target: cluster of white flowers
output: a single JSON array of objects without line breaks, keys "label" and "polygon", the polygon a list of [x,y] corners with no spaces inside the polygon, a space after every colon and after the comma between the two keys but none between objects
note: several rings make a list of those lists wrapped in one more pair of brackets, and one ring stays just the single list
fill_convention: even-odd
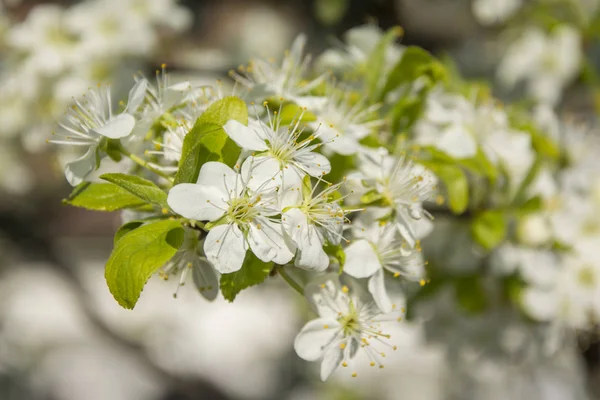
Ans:
[{"label": "cluster of white flowers", "polygon": [[[398,278],[417,287],[427,283],[420,241],[430,230],[431,216],[422,206],[436,191],[437,178],[405,152],[394,154],[380,144],[366,146],[362,141],[369,136],[388,136],[378,103],[359,99],[324,75],[311,79],[308,58],[303,56],[304,36],[299,37],[280,63],[256,60],[231,75],[246,88],[240,96],[225,96],[219,87],[196,87],[187,82],[171,83],[165,70],[157,72],[157,84],[138,76],[120,112],[114,112],[109,87],[102,85],[90,91],[70,108],[50,142],[54,144],[83,147],[83,156],[65,166],[66,179],[75,187],[74,197],[91,186],[86,182],[107,156],[116,161],[126,157],[135,164],[120,163],[130,183],[119,186],[143,200],[151,196],[131,186],[154,173],[156,183],[168,193],[161,209],[138,209],[138,201],[125,218],[126,223],[152,227],[152,220],[166,215],[181,224],[184,238],[172,258],[159,269],[162,278],[179,275],[178,290],[190,275],[201,294],[211,301],[224,287],[224,277],[240,276],[239,280],[249,279],[255,267],[281,276],[296,289],[309,295],[311,283],[305,288],[300,277],[309,274],[311,282],[329,276],[316,305],[322,318],[308,324],[296,339],[296,350],[302,358],[312,361],[323,358],[321,378],[326,379],[340,365],[346,366],[360,348],[365,348],[373,364],[382,368],[383,352],[370,345],[381,341],[390,342],[392,338],[378,329],[381,321],[400,321],[398,306],[392,303],[390,291],[396,296]],[[180,178],[195,155],[205,157],[192,179]],[[330,160],[338,156],[356,160],[354,167],[338,166]],[[353,282],[352,287],[332,283],[331,272]],[[376,203],[360,201],[361,195],[379,199]],[[98,209],[102,207],[85,203],[74,204]],[[312,336],[324,337],[324,341],[313,341]],[[122,241],[137,232],[135,228]],[[146,187],[156,184],[144,180]],[[123,182],[113,181],[113,188]],[[200,145],[190,152],[194,143]]]},{"label": "cluster of white flowers", "polygon": [[[3,147],[21,147],[27,152],[37,152],[42,150],[47,131],[62,114],[73,98],[98,82],[109,79],[116,80],[144,67],[148,59],[160,49],[160,44],[165,35],[181,32],[189,27],[192,21],[189,11],[176,4],[175,0],[88,0],[66,7],[56,4],[41,4],[33,6],[22,21],[13,16],[10,7],[0,11],[0,46],[2,50],[0,76],[0,139]],[[26,191],[27,187],[22,186],[18,191]],[[11,190],[11,184],[1,184]]]},{"label": "cluster of white flowers", "polygon": [[[384,348],[397,348],[385,325],[402,321],[406,310],[434,293],[459,293],[457,305],[475,313],[485,311],[487,294],[478,280],[491,278],[496,286],[506,285],[507,275],[520,281],[518,300],[510,298],[507,314],[522,316],[523,312],[540,321],[566,321],[565,328],[589,328],[600,313],[600,267],[591,254],[599,232],[596,215],[599,189],[589,183],[597,168],[591,144],[564,140],[552,109],[541,107],[533,114],[520,108],[503,107],[478,86],[465,83],[447,84],[448,74],[441,63],[422,49],[394,44],[399,29],[383,33],[370,26],[350,31],[346,46],[324,53],[314,69],[304,54],[305,36],[299,36],[281,61],[256,60],[231,72],[240,93],[227,95],[221,86],[196,86],[188,82],[171,82],[164,65],[154,81],[136,75],[127,100],[116,112],[108,86],[99,85],[70,107],[50,142],[82,148],[82,156],[65,167],[66,179],[76,187],[66,203],[101,211],[126,210],[106,270],[107,283],[115,299],[126,308],[134,307],[148,278],[156,272],[165,280],[177,275],[176,294],[190,278],[202,296],[213,301],[220,293],[231,302],[240,291],[277,275],[309,299],[320,317],[303,326],[295,341],[295,350],[302,359],[321,362],[321,379],[328,379],[339,366],[347,367],[365,357],[371,366],[383,368]],[[426,253],[441,238],[433,217],[439,215],[454,231],[440,233],[449,244],[439,258]],[[453,276],[454,252],[466,258],[474,276]],[[98,183],[94,172],[109,158],[117,163],[118,172],[99,176],[106,182]],[[332,67],[332,73],[315,72],[327,64]],[[437,278],[432,291],[420,289]]]}]

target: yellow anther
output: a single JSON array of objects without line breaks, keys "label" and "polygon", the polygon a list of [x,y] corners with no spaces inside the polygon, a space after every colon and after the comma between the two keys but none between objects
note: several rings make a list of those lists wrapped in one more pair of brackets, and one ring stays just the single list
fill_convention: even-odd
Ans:
[{"label": "yellow anther", "polygon": [[339,347],[341,348],[339,349],[345,349],[346,345],[345,343],[341,343]]},{"label": "yellow anther", "polygon": [[345,284],[342,288],[342,292],[344,293],[348,293],[349,291],[349,289]]},{"label": "yellow anther", "polygon": [[168,214],[169,212],[169,211],[166,207],[161,209],[162,214]]},{"label": "yellow anther", "polygon": [[354,371],[352,374],[352,377],[356,377],[357,375],[356,371],[355,373]]}]

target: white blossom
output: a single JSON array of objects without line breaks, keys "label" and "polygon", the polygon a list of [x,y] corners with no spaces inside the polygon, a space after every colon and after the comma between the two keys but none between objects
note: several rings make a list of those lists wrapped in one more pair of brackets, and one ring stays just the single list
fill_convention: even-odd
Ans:
[{"label": "white blossom", "polygon": [[234,120],[230,120],[225,124],[224,129],[228,136],[243,149],[251,151],[253,155],[247,158],[242,165],[242,174],[248,175],[250,179],[248,185],[252,188],[263,186],[270,188],[280,188],[284,195],[283,206],[298,204],[299,198],[299,190],[303,177],[307,174],[314,177],[320,177],[330,172],[331,167],[328,158],[314,151],[322,145],[314,141],[319,137],[318,131],[303,139],[304,128],[301,124],[301,116],[287,126],[280,126],[280,118],[271,118],[268,124],[258,119],[249,119],[248,126]]},{"label": "white blossom", "polygon": [[303,35],[299,35],[296,39],[280,64],[273,61],[267,61],[260,59],[253,60],[248,67],[242,69],[242,75],[232,71],[232,76],[241,84],[249,89],[251,98],[264,99],[270,96],[296,102],[300,106],[318,110],[326,100],[322,97],[310,95],[310,92],[323,82],[323,77],[319,77],[307,83],[307,73],[310,61],[310,57],[302,55],[307,38]]},{"label": "white blossom", "polygon": [[418,241],[412,246],[403,239],[394,224],[376,220],[376,214],[368,210],[353,222],[352,230],[354,239],[350,245],[345,248],[346,261],[344,265],[344,272],[356,278],[368,278],[368,290],[372,294],[377,305],[384,312],[390,312],[392,308],[392,303],[387,293],[385,285],[385,271],[390,272],[396,278],[400,276],[410,280],[424,282],[425,273],[424,268],[424,262],[420,253],[421,249]]},{"label": "white blossom", "polygon": [[196,184],[179,184],[171,189],[168,196],[168,204],[176,212],[186,218],[199,221],[209,221],[215,223],[209,232],[204,244],[204,251],[207,258],[220,273],[228,273],[240,270],[248,249],[264,262],[274,261],[278,264],[285,264],[294,257],[284,236],[281,223],[272,217],[280,213],[276,205],[276,191],[259,187],[254,190],[249,189],[246,182],[241,176],[226,165],[218,162],[208,162],[202,166]]},{"label": "white blossom", "polygon": [[527,93],[539,102],[555,105],[561,98],[563,89],[575,79],[580,71],[582,60],[581,38],[579,32],[573,27],[566,25],[560,25],[551,32],[547,33],[535,27],[528,28],[507,50],[498,68],[497,74],[500,82],[509,88],[513,88],[522,81],[526,86]]},{"label": "white blossom", "polygon": [[[319,318],[312,320],[305,325],[295,339],[294,348],[298,356],[308,361],[321,361],[320,378],[326,381],[339,366],[348,367],[358,352],[364,352],[369,359],[372,367],[384,368],[383,360],[387,349],[396,350],[391,337],[385,330],[386,326],[396,323],[402,319],[397,311],[392,314],[383,314],[372,301],[364,301],[361,295],[349,290],[347,286],[340,287],[337,283],[330,279],[321,284],[318,291],[309,294],[309,298],[315,306],[319,314]],[[351,375],[356,376],[356,372]]]},{"label": "white blossom", "polygon": [[333,197],[341,185],[341,184],[332,185],[316,194],[317,184],[312,188],[311,192],[305,194],[301,204],[297,207],[292,207],[284,211],[282,215],[283,228],[297,246],[295,261],[296,266],[318,271],[325,271],[329,265],[329,258],[323,247],[326,242],[337,246],[343,239],[342,233],[346,219],[346,213]]},{"label": "white blossom", "polygon": [[[49,142],[57,144],[72,146],[80,146],[87,149],[84,155],[65,166],[65,175],[70,184],[74,186],[82,182],[97,167],[99,147],[103,139],[118,139],[128,136],[132,131],[135,125],[135,119],[131,114],[124,112],[117,114],[113,114],[111,95],[109,86],[100,86],[95,90],[91,90],[79,100],[75,100],[74,105],[68,109],[63,120],[59,125],[59,130],[53,134],[53,138]],[[134,98],[138,88],[134,87],[129,98]]]}]

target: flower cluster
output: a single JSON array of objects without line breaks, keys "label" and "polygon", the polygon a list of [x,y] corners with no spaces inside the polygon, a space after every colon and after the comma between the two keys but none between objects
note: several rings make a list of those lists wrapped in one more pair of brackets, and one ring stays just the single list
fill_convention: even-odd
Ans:
[{"label": "flower cluster", "polygon": [[[47,131],[62,114],[74,97],[101,81],[122,79],[122,75],[129,76],[138,68],[144,68],[149,58],[159,52],[166,36],[184,31],[191,23],[191,14],[173,0],[128,0],[124,1],[106,0],[88,0],[66,7],[56,4],[40,4],[32,7],[23,20],[17,19],[18,11],[11,9],[10,4],[0,11],[0,41],[2,69],[0,73],[0,138],[3,148],[10,146],[16,151],[37,152],[42,150]],[[28,190],[31,179],[22,179],[19,186],[12,185],[10,177],[5,178],[3,169],[0,184],[10,191],[19,193]],[[109,99],[100,99],[90,93],[87,100],[92,103],[102,100],[104,104],[94,104],[92,108],[113,107]],[[93,154],[88,156],[88,164],[92,162]],[[97,122],[90,122],[90,130]]]},{"label": "flower cluster", "polygon": [[[305,38],[300,35],[280,61],[256,60],[231,72],[238,93],[230,95],[221,85],[199,86],[186,82],[172,82],[163,65],[154,82],[137,74],[125,102],[116,109],[106,84],[92,90],[72,105],[49,142],[80,148],[82,156],[65,167],[66,178],[75,188],[65,203],[100,211],[123,211],[123,226],[117,231],[114,249],[106,265],[106,279],[111,293],[122,306],[133,309],[147,280],[156,273],[165,280],[177,275],[176,294],[190,278],[202,296],[211,301],[219,295],[232,302],[241,291],[277,276],[309,300],[320,317],[302,327],[293,347],[302,359],[321,362],[321,379],[328,379],[339,366],[346,367],[365,357],[370,365],[382,368],[386,348],[397,349],[390,330],[407,315],[432,320],[445,313],[418,312],[434,298],[456,305],[456,312],[526,316],[541,322],[534,327],[544,330],[549,319],[566,329],[589,329],[600,314],[599,267],[590,252],[597,240],[597,183],[593,141],[584,135],[575,141],[572,127],[558,123],[552,109],[503,106],[489,95],[486,86],[462,81],[424,49],[396,44],[399,28],[384,33],[369,25],[348,32],[346,45],[326,51],[313,66],[304,52]],[[113,172],[99,175],[98,170],[109,158],[116,162]]]}]

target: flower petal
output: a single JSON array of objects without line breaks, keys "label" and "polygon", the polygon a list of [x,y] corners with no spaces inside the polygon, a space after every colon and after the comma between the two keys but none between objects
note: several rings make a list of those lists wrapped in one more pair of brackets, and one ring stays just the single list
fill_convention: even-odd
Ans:
[{"label": "flower petal", "polygon": [[92,146],[82,157],[65,165],[65,176],[67,180],[72,186],[76,186],[83,182],[86,177],[96,168],[96,147]]},{"label": "flower petal", "polygon": [[372,296],[375,302],[381,311],[385,313],[391,312],[392,308],[392,303],[387,293],[385,286],[385,281],[384,272],[382,268],[372,275],[368,282],[368,289]]},{"label": "flower petal", "polygon": [[240,181],[239,176],[235,171],[225,164],[218,162],[207,162],[202,167],[198,177],[197,184],[202,186],[211,187],[220,193],[222,198],[229,198],[229,195],[233,194],[237,196],[243,190],[243,186]]},{"label": "flower petal", "polygon": [[306,323],[296,337],[294,343],[294,349],[299,357],[307,361],[316,361],[323,357],[326,348],[335,341],[336,336],[340,333],[339,328],[339,324],[334,317],[327,317],[325,318],[319,318]]},{"label": "flower petal", "polygon": [[340,348],[339,344],[334,344],[326,350],[322,360],[321,367],[320,376],[322,381],[327,380],[338,367],[341,363],[343,359],[344,355],[344,351]]},{"label": "flower petal", "polygon": [[218,276],[212,265],[205,258],[198,258],[193,266],[192,273],[193,282],[203,297],[211,301],[217,297],[219,290],[219,283]]},{"label": "flower petal", "polygon": [[215,269],[221,273],[229,273],[237,271],[241,268],[245,257],[247,248],[244,236],[242,232],[236,224],[220,225],[210,230],[204,244],[204,249],[207,259],[214,265]]},{"label": "flower petal", "polygon": [[125,137],[129,135],[132,131],[135,125],[135,118],[131,115],[127,113],[123,113],[114,117],[105,124],[93,130],[93,132],[105,137],[113,139],[117,139]]},{"label": "flower petal", "polygon": [[320,177],[330,172],[331,166],[329,160],[324,156],[320,154],[313,152],[305,152],[307,153],[302,153],[295,156],[294,160],[298,167],[310,175],[314,177]]},{"label": "flower petal", "polygon": [[248,150],[261,151],[269,150],[265,142],[256,130],[241,123],[235,120],[229,120],[223,127],[228,136],[237,144],[241,147]]},{"label": "flower petal", "polygon": [[139,79],[130,91],[129,93],[127,105],[127,111],[134,113],[136,112],[142,103],[145,97],[149,82],[145,79]]},{"label": "flower petal", "polygon": [[183,183],[175,186],[169,192],[167,202],[170,207],[178,214],[189,219],[201,221],[212,221],[216,220],[222,216],[227,205],[223,198],[225,196],[213,187],[196,184]]},{"label": "flower petal", "polygon": [[281,166],[277,160],[268,156],[262,156],[256,157],[250,156],[244,162],[241,171],[242,176],[248,179],[247,186],[254,191],[264,191],[274,189],[281,186],[282,182],[282,177]]},{"label": "flower petal", "polygon": [[290,261],[294,256],[287,243],[284,236],[281,224],[272,222],[265,218],[257,218],[250,224],[250,228],[248,236],[248,242],[253,253],[260,259],[265,262],[273,261],[277,264],[285,264]]},{"label": "flower petal", "polygon": [[346,262],[344,266],[344,270],[347,274],[356,278],[365,278],[372,275],[382,267],[381,263],[375,251],[370,243],[365,240],[357,240],[349,245],[345,250],[346,258]]},{"label": "flower petal", "polygon": [[299,208],[292,208],[283,214],[282,223],[285,231],[297,245],[298,249],[295,261],[296,266],[321,272],[325,270],[329,264],[329,258],[323,249],[323,239],[314,225],[309,223],[306,215]]}]

